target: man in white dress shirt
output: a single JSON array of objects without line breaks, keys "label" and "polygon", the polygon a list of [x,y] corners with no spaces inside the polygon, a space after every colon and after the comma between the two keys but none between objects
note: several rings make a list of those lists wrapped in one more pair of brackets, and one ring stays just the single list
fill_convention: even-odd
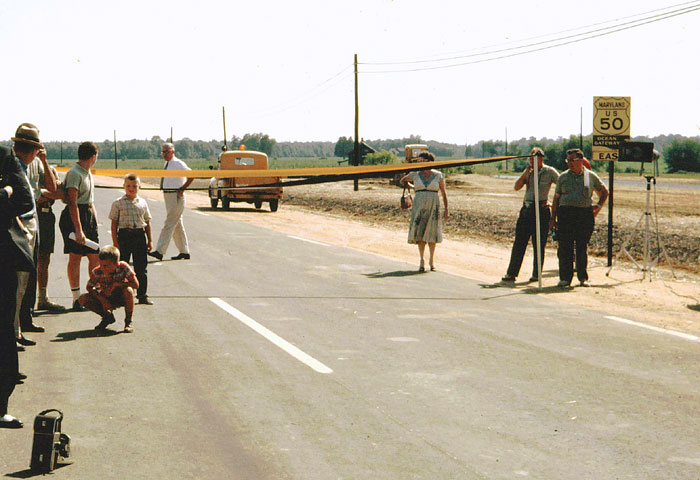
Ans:
[{"label": "man in white dress shirt", "polygon": [[[172,238],[180,253],[170,259],[175,260],[190,259],[189,247],[182,217],[185,206],[185,197],[184,192],[194,179],[183,177],[162,177],[161,182],[161,188],[163,192],[166,210],[166,218],[155,249],[147,254],[161,261]],[[166,163],[163,169],[170,170],[191,170],[184,162],[176,157],[173,143],[165,143],[162,147],[162,155]]]}]

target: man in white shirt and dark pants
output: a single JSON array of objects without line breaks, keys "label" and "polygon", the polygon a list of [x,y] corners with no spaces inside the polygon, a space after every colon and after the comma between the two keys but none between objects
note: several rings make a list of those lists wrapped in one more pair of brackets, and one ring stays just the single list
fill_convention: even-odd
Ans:
[{"label": "man in white shirt and dark pants", "polygon": [[[194,179],[183,177],[163,177],[160,182],[164,197],[166,212],[166,219],[159,236],[155,250],[147,253],[153,257],[162,260],[172,237],[179,252],[177,256],[173,256],[171,260],[190,259],[189,247],[182,217],[185,206],[185,197],[184,192]],[[184,162],[176,157],[173,143],[165,143],[162,147],[162,153],[165,163],[164,170],[191,170]]]}]

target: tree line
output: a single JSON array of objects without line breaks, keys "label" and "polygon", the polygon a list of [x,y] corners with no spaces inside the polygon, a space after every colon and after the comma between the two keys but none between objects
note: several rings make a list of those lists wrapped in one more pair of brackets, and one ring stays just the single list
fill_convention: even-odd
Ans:
[{"label": "tree line", "polygon": [[[379,152],[364,158],[366,163],[389,163],[401,161],[401,151],[406,144],[424,143],[439,158],[458,158],[464,156],[471,158],[510,155],[526,155],[534,145],[543,148],[547,163],[559,169],[566,169],[565,153],[568,148],[581,148],[588,159],[592,157],[592,136],[585,136],[582,141],[576,134],[566,138],[560,137],[556,139],[528,137],[507,142],[498,140],[483,140],[473,144],[461,145],[422,139],[419,135],[412,135],[403,138],[395,139],[362,140]],[[226,143],[229,150],[238,149],[242,144],[248,149],[262,151],[275,158],[325,158],[336,157],[347,158],[354,148],[353,137],[340,136],[337,141],[279,142],[265,133],[247,133],[241,137],[235,135]],[[653,137],[634,137],[634,141],[651,141],[662,155],[670,172],[687,171],[700,173],[700,136],[686,137],[679,135],[660,135]],[[116,154],[118,160],[161,159],[161,144],[168,141],[156,135],[147,140],[136,139],[117,141]],[[215,161],[222,150],[223,143],[219,140],[202,141],[185,138],[174,141],[177,155],[182,158]],[[79,142],[45,142],[48,156],[53,160],[64,159],[71,160],[76,159]],[[115,150],[113,140],[97,142],[102,159],[114,158]],[[525,159],[514,163],[513,168],[524,168]],[[607,162],[597,162],[596,169],[607,168]],[[11,141],[0,142],[11,146]]]}]

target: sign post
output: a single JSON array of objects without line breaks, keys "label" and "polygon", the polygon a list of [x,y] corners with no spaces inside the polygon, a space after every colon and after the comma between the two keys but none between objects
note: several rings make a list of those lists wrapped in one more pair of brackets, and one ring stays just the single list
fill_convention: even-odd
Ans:
[{"label": "sign post", "polygon": [[609,161],[609,198],[608,202],[609,208],[608,233],[608,266],[612,266],[613,226],[614,161],[619,160],[622,143],[630,138],[631,112],[631,97],[594,97],[594,104],[592,161]]}]

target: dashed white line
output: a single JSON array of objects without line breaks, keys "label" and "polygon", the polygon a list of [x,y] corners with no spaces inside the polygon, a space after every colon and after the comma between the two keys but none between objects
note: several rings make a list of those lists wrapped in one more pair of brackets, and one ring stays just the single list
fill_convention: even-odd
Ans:
[{"label": "dashed white line", "polygon": [[290,238],[306,242],[322,246],[328,246],[328,244],[326,244],[319,242],[307,239],[304,238],[291,235],[288,235],[288,238]]},{"label": "dashed white line", "polygon": [[195,210],[193,210],[193,214],[194,213],[204,216],[210,216],[209,214]]},{"label": "dashed white line", "polygon": [[277,346],[296,359],[300,361],[319,373],[326,374],[331,374],[333,370],[304,352],[254,320],[222,300],[218,298],[209,298],[210,301],[252,329]]},{"label": "dashed white line", "polygon": [[653,331],[670,335],[688,340],[698,342],[700,341],[700,337],[693,335],[685,333],[653,326],[638,322],[619,317],[613,316],[606,316],[605,318],[622,323],[639,327],[648,329]]}]

